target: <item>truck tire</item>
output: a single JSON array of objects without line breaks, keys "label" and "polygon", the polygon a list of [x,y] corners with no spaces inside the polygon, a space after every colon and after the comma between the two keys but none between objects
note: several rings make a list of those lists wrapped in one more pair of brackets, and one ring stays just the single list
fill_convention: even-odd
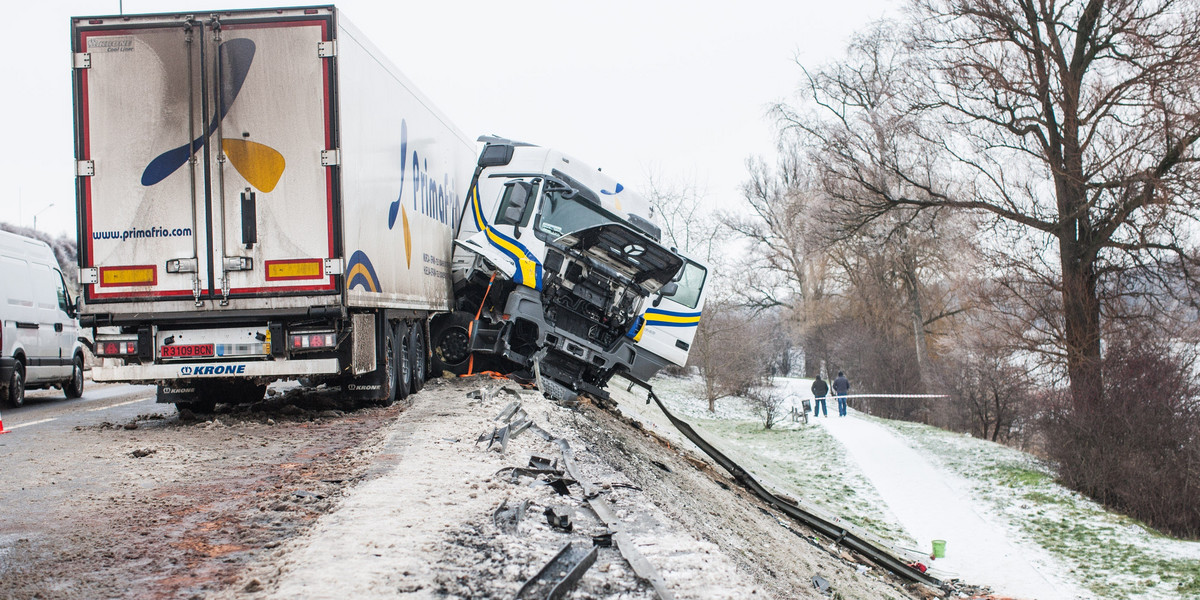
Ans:
[{"label": "truck tire", "polygon": [[411,352],[412,378],[412,382],[411,389],[414,394],[420,392],[423,387],[425,381],[427,369],[425,337],[423,325],[419,322],[413,324],[410,329],[409,342]]},{"label": "truck tire", "polygon": [[7,386],[7,396],[6,400],[8,405],[13,408],[18,408],[22,406],[24,402],[25,387],[24,368],[23,364],[18,360],[15,365],[11,376]]},{"label": "truck tire", "polygon": [[403,400],[409,396],[412,378],[411,347],[409,343],[408,325],[402,321],[397,323],[393,331],[394,345],[394,354],[397,358],[397,364],[393,386],[396,392],[395,396],[396,400]]},{"label": "truck tire", "polygon": [[68,399],[76,399],[82,396],[84,389],[83,360],[80,356],[76,355],[73,360],[73,364],[71,377],[63,386],[64,395]]},{"label": "truck tire", "polygon": [[379,402],[385,406],[389,406],[396,401],[398,384],[397,366],[399,353],[399,346],[396,334],[396,325],[385,322],[384,326],[386,338],[384,342],[385,352],[383,370],[384,368],[383,378],[386,392]]},{"label": "truck tire", "polygon": [[445,317],[435,320],[433,324],[431,342],[434,372],[439,375],[444,371],[449,371],[457,375],[461,375],[467,373],[470,356],[470,339],[469,328],[473,320],[471,315],[464,312],[457,311]]}]

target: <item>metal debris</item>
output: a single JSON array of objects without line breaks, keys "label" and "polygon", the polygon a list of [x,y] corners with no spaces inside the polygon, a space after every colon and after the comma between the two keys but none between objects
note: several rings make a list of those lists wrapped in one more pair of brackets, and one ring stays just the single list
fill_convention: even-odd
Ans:
[{"label": "metal debris", "polygon": [[494,420],[502,422],[508,422],[509,419],[516,414],[517,410],[521,409],[521,404],[518,402],[511,402],[500,412]]},{"label": "metal debris", "polygon": [[820,593],[824,594],[828,594],[830,591],[830,585],[828,581],[819,575],[814,575],[812,578],[812,582],[814,586]]},{"label": "metal debris", "polygon": [[557,600],[563,597],[575,586],[586,571],[596,561],[597,547],[585,548],[568,543],[533,577],[528,580],[516,594],[515,599]]},{"label": "metal debris", "polygon": [[557,471],[558,460],[545,457],[539,455],[531,454],[528,464],[530,469],[545,470],[553,470]]},{"label": "metal debris", "polygon": [[562,509],[550,506],[545,509],[544,514],[547,518],[547,522],[552,527],[567,532],[572,531],[573,525],[569,509]]},{"label": "metal debris", "polygon": [[506,497],[493,513],[493,522],[497,528],[506,533],[513,533],[517,531],[520,523],[523,519],[530,503],[528,499],[524,500],[518,505],[514,507],[509,507]]}]

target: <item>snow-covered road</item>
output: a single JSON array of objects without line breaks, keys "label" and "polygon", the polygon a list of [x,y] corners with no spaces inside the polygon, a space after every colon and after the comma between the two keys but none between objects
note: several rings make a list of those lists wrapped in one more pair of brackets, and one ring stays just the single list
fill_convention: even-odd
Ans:
[{"label": "snow-covered road", "polygon": [[[974,500],[967,482],[931,461],[886,428],[865,418],[851,408],[847,417],[837,417],[836,399],[828,399],[830,415],[810,420],[824,427],[842,445],[922,550],[931,554],[933,539],[946,540],[946,556],[930,564],[936,569],[975,584],[988,585],[999,593],[1023,599],[1051,600],[1089,597],[1087,593],[1064,581],[1060,574],[1063,570],[1048,553],[1032,543],[1024,543],[1010,532],[1004,523],[988,514],[989,508]],[[775,383],[796,398],[811,398],[809,387],[811,380],[778,378]]]},{"label": "snow-covered road", "polygon": [[1057,581],[1051,558],[1039,548],[1021,544],[1013,539],[1002,525],[987,517],[981,504],[973,502],[966,482],[936,466],[884,427],[860,417],[852,410],[847,417],[819,418],[815,420],[843,445],[921,548],[929,550],[934,539],[946,540],[946,556],[932,564],[938,569],[950,572],[967,581],[991,586],[994,590],[1011,596],[1041,600],[1069,599],[1077,597],[1077,591]]}]

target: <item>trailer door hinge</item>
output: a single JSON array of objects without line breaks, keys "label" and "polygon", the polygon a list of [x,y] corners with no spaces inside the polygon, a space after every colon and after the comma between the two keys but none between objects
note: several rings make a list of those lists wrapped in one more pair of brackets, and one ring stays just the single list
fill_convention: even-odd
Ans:
[{"label": "trailer door hinge", "polygon": [[340,152],[336,149],[329,150],[321,150],[321,162],[322,166],[335,166],[340,164]]},{"label": "trailer door hinge", "polygon": [[94,161],[90,160],[81,160],[77,162],[77,176],[82,177],[88,177],[93,176],[95,172],[94,167]]},{"label": "trailer door hinge", "polygon": [[336,41],[322,41],[318,43],[318,58],[330,58],[336,56]]},{"label": "trailer door hinge", "polygon": [[340,275],[344,273],[344,269],[343,260],[340,258],[328,258],[324,260],[324,267],[325,275]]},{"label": "trailer door hinge", "polygon": [[89,52],[73,53],[73,67],[76,69],[87,69],[91,68],[91,56]]},{"label": "trailer door hinge", "polygon": [[81,268],[79,271],[79,284],[96,284],[98,281],[98,269],[94,267],[89,268]]}]

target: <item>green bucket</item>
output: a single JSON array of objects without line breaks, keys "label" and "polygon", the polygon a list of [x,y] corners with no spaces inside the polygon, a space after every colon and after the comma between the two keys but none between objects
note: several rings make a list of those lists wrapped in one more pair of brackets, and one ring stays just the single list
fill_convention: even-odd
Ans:
[{"label": "green bucket", "polygon": [[933,555],[934,558],[944,558],[945,554],[946,540],[935,540],[937,539],[933,540],[932,539]]}]

